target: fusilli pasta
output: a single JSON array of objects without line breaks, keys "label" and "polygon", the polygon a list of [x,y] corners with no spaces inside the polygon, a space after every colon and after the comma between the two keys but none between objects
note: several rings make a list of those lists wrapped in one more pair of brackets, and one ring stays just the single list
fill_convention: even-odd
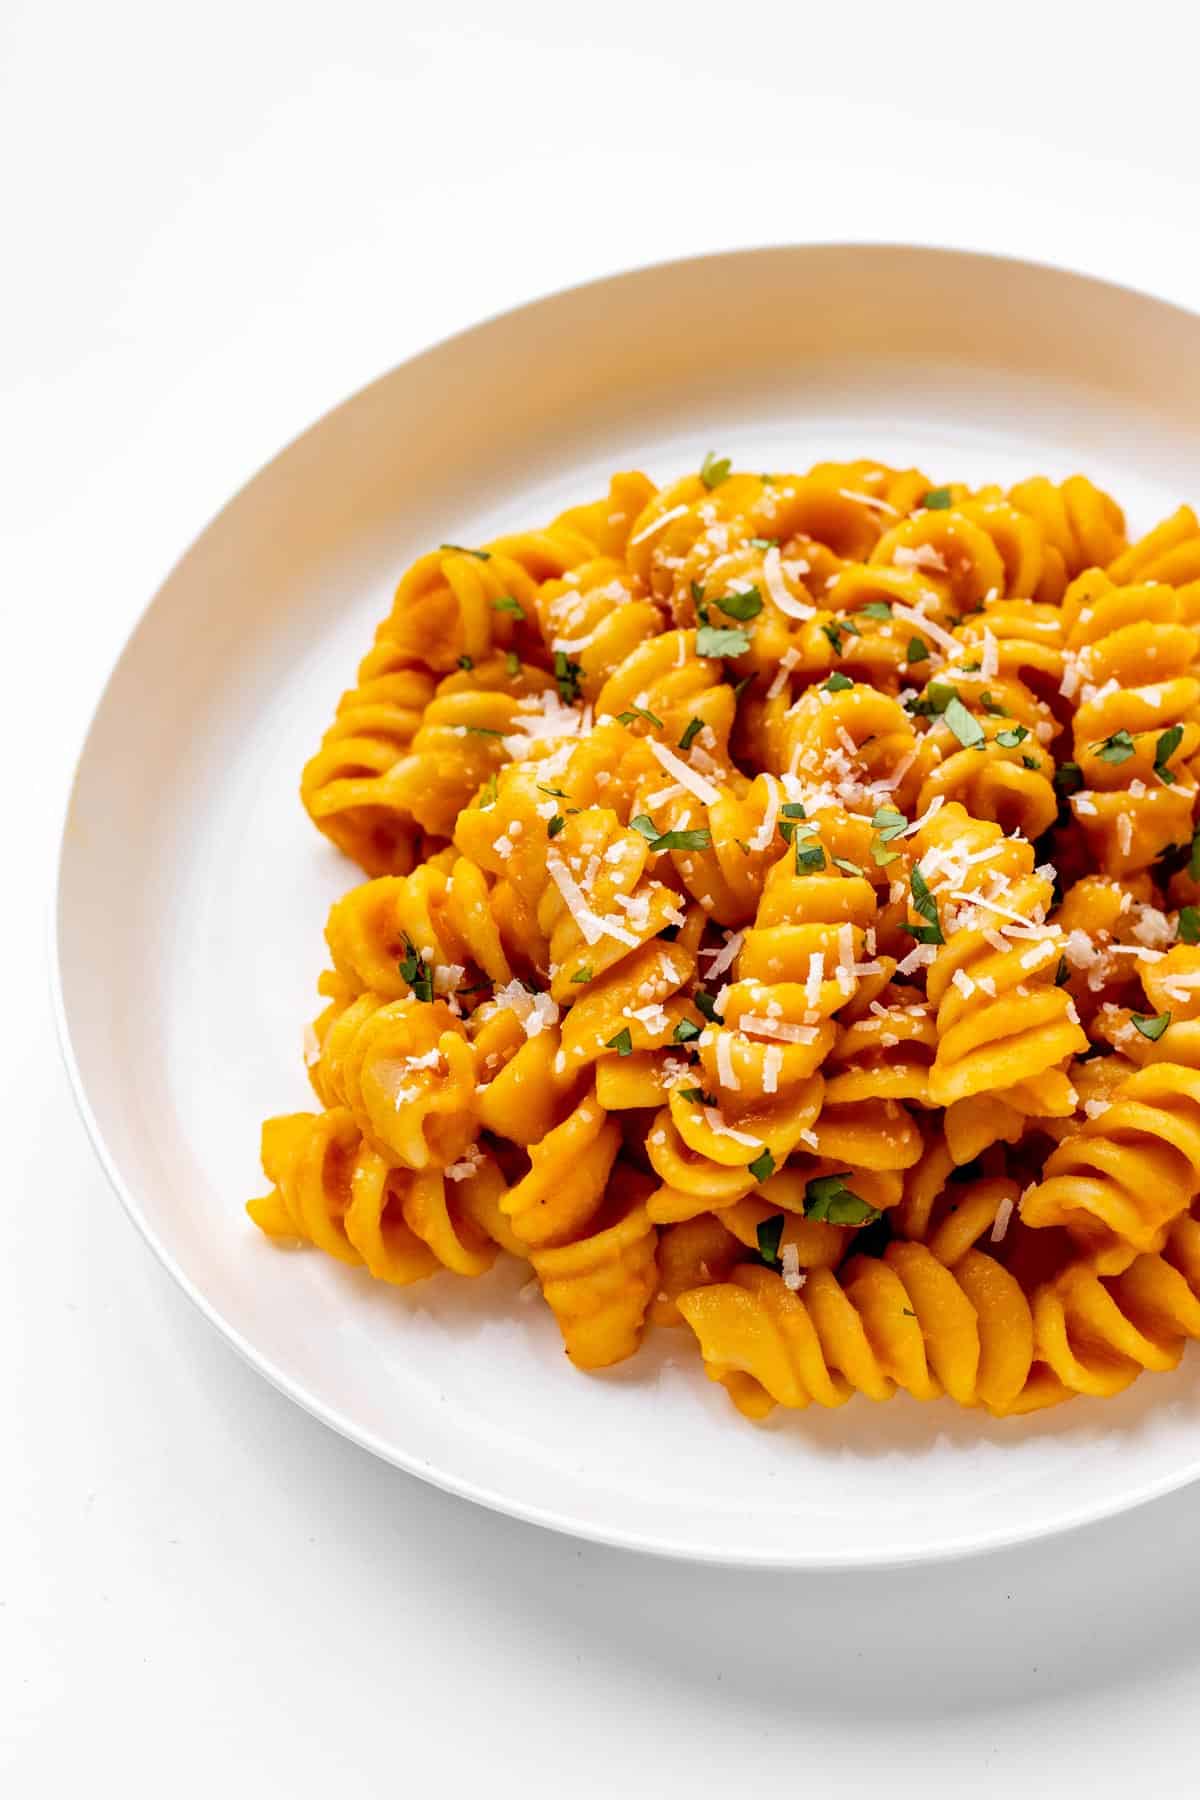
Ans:
[{"label": "fusilli pasta", "polygon": [[634,1354],[648,1325],[689,1329],[707,1371],[746,1416],[903,1392],[1009,1415],[1125,1387],[1144,1370],[1173,1368],[1200,1319],[1200,525],[1188,506],[1131,544],[1118,503],[1083,476],[977,488],[866,460],[818,463],[805,474],[737,472],[714,455],[663,490],[636,472],[545,526],[478,546],[443,544],[413,564],[301,782],[313,823],[366,875],[329,912],[322,1010],[306,1033],[305,1063],[321,1109],[268,1120],[261,1149],[270,1191],[247,1208],[269,1239],[301,1241],[397,1287],[446,1271],[477,1278],[501,1255],[524,1262],[578,1369],[599,1370]]}]

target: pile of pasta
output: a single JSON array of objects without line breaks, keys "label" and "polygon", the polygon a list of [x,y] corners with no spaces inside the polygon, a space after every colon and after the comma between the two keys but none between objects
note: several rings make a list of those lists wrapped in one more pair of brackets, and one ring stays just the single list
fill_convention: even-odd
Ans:
[{"label": "pile of pasta", "polygon": [[322,1009],[305,1047],[319,1109],[267,1121],[262,1156],[271,1191],[248,1210],[271,1238],[303,1241],[400,1287],[442,1271],[477,1277],[501,1254],[524,1260],[580,1370],[630,1357],[649,1323],[691,1331],[707,1371],[746,1416],[904,1391],[1013,1416],[1079,1395],[1115,1395],[1144,1370],[1173,1368],[1200,1320],[1200,891],[1200,523],[1187,506],[1132,544],[1119,505],[1082,476],[975,489],[867,461],[819,464],[804,475],[739,473],[711,454],[698,471],[662,489],[635,472],[543,529],[469,547],[446,544],[414,563],[302,781],[311,819],[367,876],[331,908]]}]

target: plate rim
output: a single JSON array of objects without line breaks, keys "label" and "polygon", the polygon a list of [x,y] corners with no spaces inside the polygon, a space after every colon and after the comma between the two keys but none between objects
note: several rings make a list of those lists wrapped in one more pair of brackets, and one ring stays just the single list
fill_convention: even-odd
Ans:
[{"label": "plate rim", "polygon": [[1200,1457],[1135,1489],[1067,1507],[1035,1524],[993,1528],[929,1545],[831,1550],[801,1542],[794,1551],[738,1549],[718,1542],[682,1543],[654,1531],[608,1526],[526,1501],[428,1463],[383,1440],[314,1394],[258,1348],[218,1308],[168,1250],[128,1188],[91,1105],[73,1041],[64,985],[61,949],[66,929],[63,892],[72,811],[79,778],[109,692],[149,617],[176,574],[216,524],[255,484],[327,423],[405,370],[501,323],[562,300],[628,281],[724,262],[828,252],[911,254],[1058,276],[1108,292],[1143,300],[1197,324],[1200,310],[1152,289],[1099,275],[1064,262],[950,244],[846,237],[835,239],[767,242],[629,264],[561,287],[542,290],[515,305],[505,306],[425,344],[324,409],[246,476],[180,550],[132,620],[109,663],[77,737],[60,803],[46,920],[51,1008],[60,1052],[76,1108],[110,1188],[144,1243],[209,1324],[270,1385],[330,1430],[389,1465],[451,1495],[507,1517],[586,1542],[692,1564],[807,1573],[886,1569],[945,1563],[1036,1543],[1130,1512],[1200,1480]]}]

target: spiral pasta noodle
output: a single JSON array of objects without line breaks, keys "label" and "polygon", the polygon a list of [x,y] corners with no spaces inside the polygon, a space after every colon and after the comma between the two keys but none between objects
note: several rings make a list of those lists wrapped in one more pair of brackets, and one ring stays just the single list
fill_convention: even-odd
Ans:
[{"label": "spiral pasta noodle", "polygon": [[865,458],[819,462],[803,473],[740,471],[716,454],[662,489],[635,471],[537,529],[431,548],[412,564],[301,780],[305,810],[362,874],[332,906],[305,1062],[318,1107],[267,1121],[261,1147],[269,1189],[247,1209],[266,1238],[301,1243],[394,1288],[445,1273],[481,1279],[500,1257],[523,1263],[575,1369],[601,1371],[635,1354],[648,1329],[682,1331],[745,1417],[867,1398],[949,1399],[1002,1420],[1074,1398],[1115,1394],[1144,1372],[1174,1367],[1200,1321],[1200,525],[1188,505],[1132,541],[1119,504],[1083,475],[975,487]]}]

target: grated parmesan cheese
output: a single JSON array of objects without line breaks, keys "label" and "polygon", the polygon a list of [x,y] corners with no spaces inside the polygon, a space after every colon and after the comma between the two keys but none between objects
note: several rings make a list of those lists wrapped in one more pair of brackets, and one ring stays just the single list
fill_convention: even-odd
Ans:
[{"label": "grated parmesan cheese", "polygon": [[990,1242],[997,1243],[1002,1241],[1007,1233],[1014,1209],[1013,1201],[1006,1196],[1000,1201],[990,1234]]},{"label": "grated parmesan cheese", "polygon": [[719,790],[658,740],[651,738],[646,740],[652,753],[662,765],[690,792],[706,806],[714,805],[720,798]]},{"label": "grated parmesan cheese", "polygon": [[792,595],[785,583],[781,566],[779,549],[776,544],[768,550],[763,559],[763,572],[764,584],[774,605],[787,616],[800,621],[811,619],[817,610],[813,605],[803,602]]}]

